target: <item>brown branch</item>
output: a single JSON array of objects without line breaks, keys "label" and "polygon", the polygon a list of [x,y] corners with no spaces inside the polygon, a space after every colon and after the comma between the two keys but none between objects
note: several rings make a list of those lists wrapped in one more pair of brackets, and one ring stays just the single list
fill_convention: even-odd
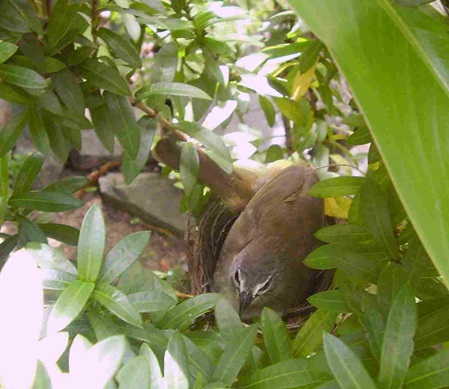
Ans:
[{"label": "brown branch", "polygon": [[290,120],[285,117],[286,116],[282,115],[282,119],[284,128],[286,147],[287,153],[290,157],[292,155],[294,150],[293,151],[292,131]]}]

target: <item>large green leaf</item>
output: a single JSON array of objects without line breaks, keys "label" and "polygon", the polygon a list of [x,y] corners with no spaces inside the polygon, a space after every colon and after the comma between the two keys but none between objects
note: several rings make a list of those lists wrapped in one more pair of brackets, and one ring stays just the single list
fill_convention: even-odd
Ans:
[{"label": "large green leaf", "polygon": [[317,183],[310,188],[307,193],[312,196],[325,198],[328,197],[334,197],[350,195],[356,193],[365,181],[364,177],[335,177]]},{"label": "large green leaf", "polygon": [[332,371],[332,372],[341,388],[350,389],[376,389],[376,386],[358,357],[354,353],[345,343],[331,334],[325,333],[324,336],[324,347],[326,358]]},{"label": "large green leaf", "polygon": [[12,65],[0,64],[0,78],[3,80],[15,85],[26,88],[35,89],[41,89],[46,88],[47,84],[45,80],[41,75],[30,69],[18,66]]},{"label": "large green leaf", "polygon": [[261,322],[263,334],[267,351],[272,363],[275,363],[285,361],[291,358],[290,353],[290,341],[288,332],[285,324],[281,317],[275,312],[269,308],[265,307],[262,312]]},{"label": "large green leaf", "polygon": [[116,378],[119,383],[120,387],[125,387],[131,389],[151,389],[151,384],[150,380],[151,372],[147,360],[145,356],[141,355],[127,361],[123,367],[117,372]]},{"label": "large green leaf", "polygon": [[171,337],[168,344],[167,350],[164,357],[164,377],[167,383],[167,387],[175,389],[188,389],[189,385],[188,376],[189,378],[188,360],[186,347],[182,336],[176,331]]},{"label": "large green leaf", "polygon": [[407,373],[404,384],[406,389],[419,389],[424,388],[429,389],[445,387],[449,381],[449,350],[446,349],[424,360],[423,360],[411,367]]},{"label": "large green leaf", "polygon": [[77,256],[77,262],[79,277],[84,280],[91,281],[96,281],[99,275],[100,269],[102,265],[105,242],[105,236],[106,232],[105,227],[105,223],[100,209],[98,205],[94,204],[87,212],[83,221],[80,233]]},{"label": "large green leaf", "polygon": [[46,212],[62,212],[78,208],[84,205],[82,201],[66,194],[55,192],[30,192],[11,197],[8,204],[14,207],[29,208],[35,210]]},{"label": "large green leaf", "polygon": [[446,259],[449,248],[449,242],[446,238],[449,234],[449,203],[446,199],[446,184],[449,180],[449,170],[445,150],[449,150],[449,110],[449,61],[447,55],[449,48],[449,40],[440,38],[447,35],[447,26],[437,19],[424,13],[419,9],[396,6],[387,0],[348,0],[343,2],[327,1],[290,0],[290,3],[327,47],[338,63],[365,115],[366,120],[404,206],[424,246],[443,277],[449,283],[449,263]]}]

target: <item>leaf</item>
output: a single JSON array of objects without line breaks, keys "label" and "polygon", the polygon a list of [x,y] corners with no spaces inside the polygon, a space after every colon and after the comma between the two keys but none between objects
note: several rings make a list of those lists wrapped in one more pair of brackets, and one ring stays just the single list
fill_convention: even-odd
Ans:
[{"label": "leaf", "polygon": [[403,262],[403,269],[407,276],[407,281],[412,288],[416,290],[419,284],[427,269],[432,266],[430,259],[420,241],[412,241],[409,245],[408,249],[405,255]]},{"label": "leaf", "polygon": [[56,46],[58,42],[62,41],[71,28],[75,20],[75,17],[80,7],[80,4],[71,4],[66,0],[59,0],[52,6],[47,32],[47,38],[51,46]]},{"label": "leaf", "polygon": [[235,334],[229,342],[220,358],[213,375],[213,380],[222,382],[228,385],[232,384],[249,356],[257,335],[257,326],[253,325],[245,328]]},{"label": "leaf", "polygon": [[378,288],[377,296],[377,300],[379,308],[386,319],[390,310],[393,302],[397,294],[401,289],[403,285],[407,284],[407,276],[403,270],[403,266],[398,264],[392,263],[388,263],[381,273],[377,284]]},{"label": "leaf", "polygon": [[26,23],[28,27],[39,35],[44,35],[44,32],[42,28],[42,22],[37,13],[35,8],[29,3],[25,1],[11,1],[10,4],[15,8],[16,12],[20,15],[22,20]]},{"label": "leaf", "polygon": [[270,100],[266,97],[260,94],[259,99],[259,104],[261,107],[263,111],[268,124],[271,127],[273,127],[275,123],[276,116],[276,112],[273,105]]},{"label": "leaf", "polygon": [[112,130],[122,146],[131,159],[136,159],[140,146],[140,130],[135,119],[134,114],[127,98],[108,92],[104,92],[104,97],[109,110],[110,119],[110,123],[112,126]]},{"label": "leaf", "polygon": [[261,323],[265,345],[270,359],[273,364],[291,359],[290,352],[290,341],[288,332],[285,324],[281,317],[276,312],[266,307],[262,310]]},{"label": "leaf", "polygon": [[202,99],[207,100],[213,100],[210,96],[200,89],[191,85],[181,83],[177,82],[160,82],[158,83],[154,83],[149,86],[145,86],[137,91],[135,95],[137,99],[144,99],[151,96],[166,95],[179,96]]},{"label": "leaf", "polygon": [[318,182],[311,187],[307,192],[308,195],[321,198],[345,196],[355,194],[363,184],[366,178],[362,177],[348,177],[338,177],[327,179],[323,181]]},{"label": "leaf", "polygon": [[140,354],[146,358],[150,371],[150,379],[151,383],[150,388],[153,389],[165,389],[165,383],[163,379],[161,371],[158,360],[156,356],[147,343],[142,343],[140,350]]},{"label": "leaf", "polygon": [[38,223],[38,227],[45,233],[47,237],[54,239],[72,246],[77,246],[78,242],[79,234],[79,229],[66,225],[54,223]]},{"label": "leaf", "polygon": [[339,248],[339,244],[330,244],[324,245],[319,247],[310,253],[304,260],[304,264],[313,269],[322,270],[332,269],[337,267],[338,261],[334,259],[333,254],[335,250]]},{"label": "leaf", "polygon": [[132,182],[142,170],[147,162],[149,157],[154,136],[156,131],[157,123],[156,119],[147,119],[145,120],[141,119],[138,123],[140,131],[140,147],[136,157],[133,161],[126,153],[122,159],[122,171],[126,185],[130,185]]},{"label": "leaf", "polygon": [[92,297],[115,315],[128,323],[137,327],[142,328],[142,320],[138,312],[126,295],[117,288],[111,285],[101,283],[96,285],[95,289],[92,294]]},{"label": "leaf", "polygon": [[144,291],[128,295],[128,297],[131,302],[137,310],[138,312],[145,313],[152,312],[165,311],[173,307],[177,302],[172,298],[166,294],[158,291]]},{"label": "leaf", "polygon": [[116,379],[121,387],[125,387],[131,389],[150,389],[151,387],[150,377],[151,373],[145,356],[138,356],[134,358],[127,361],[124,365],[118,372],[116,376]]},{"label": "leaf", "polygon": [[178,62],[178,53],[177,48],[175,42],[171,42],[167,44],[162,46],[155,57],[154,65],[152,68],[151,82],[156,84],[162,82],[171,82],[174,80],[177,68]]},{"label": "leaf", "polygon": [[34,71],[30,69],[23,67],[12,65],[0,64],[0,78],[4,81],[22,87],[32,89],[43,89],[47,87],[47,84],[45,80],[41,75]]},{"label": "leaf", "polygon": [[57,270],[49,269],[41,269],[40,272],[42,276],[42,288],[50,290],[64,290],[77,278],[76,275]]},{"label": "leaf", "polygon": [[189,362],[188,362],[190,374],[193,377],[197,377],[200,375],[206,379],[206,381],[210,381],[212,375],[215,367],[214,360],[199,347],[195,343],[185,336],[182,337],[185,343]]},{"label": "leaf", "polygon": [[418,304],[418,312],[419,314],[418,325],[415,337],[415,348],[418,350],[445,342],[449,340],[449,327],[448,323],[449,313],[449,300],[447,296],[424,301]]},{"label": "leaf", "polygon": [[189,383],[188,379],[189,375],[187,352],[182,336],[176,331],[169,340],[167,350],[164,357],[164,377],[167,383],[167,388],[180,389],[189,389]]},{"label": "leaf", "polygon": [[20,88],[16,86],[8,84],[4,82],[0,82],[0,98],[9,102],[17,104],[29,105],[31,101],[28,94]]},{"label": "leaf", "polygon": [[196,318],[203,314],[213,307],[217,302],[220,296],[220,295],[213,293],[209,293],[205,294],[202,294],[181,303],[176,306],[169,311],[167,313],[161,321],[162,327],[164,329],[176,328],[182,331],[190,326],[194,322]]},{"label": "leaf", "polygon": [[27,251],[34,257],[37,262],[38,266],[43,269],[52,269],[78,276],[77,270],[73,263],[67,259],[61,249],[52,247],[46,244],[32,243],[27,244]]},{"label": "leaf", "polygon": [[66,68],[52,74],[51,77],[53,84],[58,95],[62,101],[70,111],[80,116],[84,116],[85,105],[84,102],[84,97],[80,86],[73,74],[69,69]]},{"label": "leaf", "polygon": [[118,57],[122,59],[133,67],[138,68],[142,67],[142,64],[140,56],[133,44],[130,43],[127,39],[120,35],[109,29],[103,28],[98,29],[98,35],[113,51]]},{"label": "leaf", "polygon": [[59,297],[49,316],[47,327],[48,332],[56,332],[60,331],[66,327],[75,319],[85,306],[94,289],[95,284],[91,282],[87,282],[80,280],[74,280],[67,289],[65,289]]},{"label": "leaf", "polygon": [[[449,246],[449,241],[439,236],[449,236],[449,219],[441,216],[449,214],[449,205],[444,196],[449,177],[444,150],[449,148],[447,109],[449,101],[449,62],[445,54],[449,49],[449,42],[441,38],[448,32],[446,24],[416,8],[399,7],[386,0],[352,0],[345,3],[322,1],[291,0],[291,4],[305,22],[327,47],[344,75],[368,123],[398,194],[426,250],[447,283],[449,282],[449,264],[445,259]],[[425,182],[414,190],[410,190],[410,183]],[[423,138],[422,128],[427,129],[426,134],[431,134]],[[414,82],[418,73],[420,82]],[[377,35],[371,35],[374,27]],[[394,56],[384,55],[394,52]],[[370,15],[368,24],[366,14]],[[441,234],[434,234],[437,229]]]},{"label": "leaf", "polygon": [[285,361],[268,366],[259,370],[249,378],[244,378],[244,386],[238,386],[244,389],[270,389],[275,388],[279,389],[288,388],[308,388],[317,387],[316,384],[322,382],[328,378],[327,374],[320,373],[311,369],[310,365],[306,359],[298,359]]},{"label": "leaf", "polygon": [[404,388],[409,389],[419,389],[424,388],[429,389],[438,388],[446,386],[449,381],[449,350],[445,349],[432,356],[417,363],[410,368],[407,373],[404,384]]},{"label": "leaf", "polygon": [[217,303],[214,311],[216,323],[221,335],[224,340],[229,341],[232,337],[235,332],[240,331],[243,327],[243,323],[242,323],[238,314],[235,310],[225,298],[220,298]]},{"label": "leaf", "polygon": [[379,246],[384,248],[392,260],[398,259],[400,255],[397,246],[393,233],[393,229],[388,208],[387,198],[374,181],[367,179],[361,189],[360,195],[361,199],[361,213],[365,223],[368,227]]},{"label": "leaf", "polygon": [[28,208],[39,211],[46,212],[62,212],[78,208],[84,205],[82,201],[66,194],[55,192],[30,192],[11,197],[8,204],[13,207],[24,208]]},{"label": "leaf", "polygon": [[46,244],[47,242],[46,236],[41,229],[37,226],[35,222],[31,220],[27,217],[25,217],[18,215],[16,220],[20,223],[19,228],[19,242],[37,242]]},{"label": "leaf", "polygon": [[35,152],[28,156],[26,160],[22,164],[18,173],[16,180],[14,184],[13,195],[17,195],[24,192],[28,192],[36,178],[42,166],[44,159],[43,155],[39,152]]},{"label": "leaf", "polygon": [[28,124],[31,137],[37,149],[43,154],[47,154],[50,148],[48,136],[45,130],[44,124],[42,120],[41,114],[39,109],[31,109],[29,112],[29,120]]},{"label": "leaf", "polygon": [[5,239],[4,239],[2,243],[0,243],[0,271],[1,269],[8,258],[10,254],[18,244],[18,234],[14,234],[16,235],[11,235]]},{"label": "leaf", "polygon": [[328,312],[318,309],[311,315],[294,338],[291,351],[294,358],[309,356],[322,342],[322,335],[323,331],[330,331],[334,324],[337,315],[332,312]]},{"label": "leaf", "polygon": [[51,380],[46,368],[44,364],[39,360],[38,359],[37,364],[36,373],[32,389],[50,389],[52,388],[51,384]]},{"label": "leaf", "polygon": [[414,346],[413,342],[413,338],[416,328],[416,307],[413,294],[406,284],[398,293],[393,302],[387,321],[382,345],[379,374],[378,379],[379,386],[386,388],[401,388],[409,365]]},{"label": "leaf", "polygon": [[1,129],[0,134],[0,158],[13,148],[23,129],[28,118],[28,110],[25,109],[11,120]]},{"label": "leaf", "polygon": [[229,152],[221,137],[217,135],[213,132],[202,127],[196,123],[192,122],[184,122],[176,123],[175,127],[183,132],[199,141],[201,143],[208,147],[211,151],[227,161],[232,162]]},{"label": "leaf", "polygon": [[282,148],[278,145],[272,145],[267,149],[266,154],[265,164],[269,163],[284,159],[284,153]]},{"label": "leaf", "polygon": [[[111,120],[109,108],[106,103],[95,107],[90,107],[89,110],[96,135],[101,142],[104,147],[112,154],[114,151],[114,133],[111,129],[114,125]],[[127,161],[131,159],[125,154],[123,158],[127,158]],[[128,173],[124,176],[127,177]],[[144,140],[142,137],[142,143]]]},{"label": "leaf", "polygon": [[77,66],[82,77],[91,83],[96,86],[121,96],[129,96],[131,93],[127,84],[116,68],[107,65],[94,59],[89,58]]},{"label": "leaf", "polygon": [[373,355],[379,360],[380,358],[382,346],[383,336],[385,328],[385,324],[382,315],[380,311],[376,309],[371,309],[363,313],[360,317],[360,321],[364,327],[368,334],[366,335],[370,345],[370,349]]},{"label": "leaf", "polygon": [[196,149],[193,143],[189,142],[185,142],[181,144],[180,167],[180,174],[183,185],[187,196],[191,195],[195,186],[197,183],[200,165],[199,157]]},{"label": "leaf", "polygon": [[146,231],[131,234],[125,237],[120,241],[116,245],[108,254],[102,266],[98,279],[99,282],[110,283],[119,276],[133,263],[137,260],[147,245],[150,237],[150,232]]},{"label": "leaf", "polygon": [[[78,357],[79,362],[75,371],[70,372],[73,377],[73,381],[82,387],[103,388],[109,382],[119,369],[124,358],[127,347],[126,338],[122,335],[117,335],[105,339],[99,342],[85,351],[83,350],[82,358]],[[88,374],[94,370],[96,374]]]},{"label": "leaf", "polygon": [[359,359],[349,347],[338,338],[328,333],[324,333],[323,339],[326,358],[334,376],[341,387],[347,389],[376,389],[376,385]]},{"label": "leaf", "polygon": [[71,177],[66,177],[60,180],[53,182],[43,189],[43,191],[54,192],[59,192],[63,193],[70,194],[74,193],[88,186],[90,181],[87,177],[79,176],[73,176]]},{"label": "leaf", "polygon": [[329,291],[320,292],[313,295],[307,299],[310,304],[324,311],[334,312],[339,313],[349,313],[353,311],[346,303],[341,293],[337,290],[327,290]]},{"label": "leaf", "polygon": [[14,44],[9,42],[3,41],[4,42],[0,42],[0,64],[4,62],[10,58],[17,50],[18,46]]},{"label": "leaf", "polygon": [[365,144],[370,143],[372,142],[372,138],[368,128],[366,125],[362,125],[354,132],[348,137],[347,141],[348,145],[353,146]]},{"label": "leaf", "polygon": [[96,204],[90,207],[85,216],[80,231],[77,256],[77,263],[79,278],[83,280],[96,282],[98,278],[102,264],[105,245],[106,232],[104,219],[101,211],[98,205]]},{"label": "leaf", "polygon": [[315,237],[322,241],[329,243],[347,243],[351,242],[355,243],[360,242],[365,242],[373,239],[372,235],[365,227],[352,224],[338,224],[322,228],[315,233]]},{"label": "leaf", "polygon": [[301,54],[299,64],[299,69],[300,73],[305,73],[314,66],[318,59],[320,53],[324,46],[319,40],[314,40],[305,49]]}]

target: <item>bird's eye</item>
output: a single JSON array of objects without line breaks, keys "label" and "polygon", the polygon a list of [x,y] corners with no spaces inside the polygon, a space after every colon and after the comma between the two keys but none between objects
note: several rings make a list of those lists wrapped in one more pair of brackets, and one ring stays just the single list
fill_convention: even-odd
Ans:
[{"label": "bird's eye", "polygon": [[240,271],[241,270],[237,269],[234,274],[233,276],[233,280],[236,286],[239,287],[240,287]]},{"label": "bird's eye", "polygon": [[265,293],[271,287],[273,278],[271,275],[265,282],[260,284],[256,286],[255,291],[255,295],[260,295]]}]

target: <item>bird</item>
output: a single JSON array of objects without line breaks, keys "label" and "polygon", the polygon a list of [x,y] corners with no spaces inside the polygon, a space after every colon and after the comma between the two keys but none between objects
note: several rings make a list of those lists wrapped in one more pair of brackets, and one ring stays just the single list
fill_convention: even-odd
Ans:
[{"label": "bird", "polygon": [[[199,225],[198,254],[189,265],[192,285],[201,290],[197,274],[201,274],[207,290],[224,294],[243,320],[250,320],[261,315],[262,308],[269,307],[284,317],[302,305],[320,283],[321,273],[306,266],[303,261],[306,256],[321,244],[313,235],[324,223],[324,200],[307,195],[307,190],[319,180],[315,170],[305,163],[291,163],[281,162],[257,169],[235,168],[231,174],[225,173],[198,147],[200,165],[199,181],[210,187],[215,194]],[[155,159],[179,170],[180,148],[172,139],[162,138],[153,150]]]}]

